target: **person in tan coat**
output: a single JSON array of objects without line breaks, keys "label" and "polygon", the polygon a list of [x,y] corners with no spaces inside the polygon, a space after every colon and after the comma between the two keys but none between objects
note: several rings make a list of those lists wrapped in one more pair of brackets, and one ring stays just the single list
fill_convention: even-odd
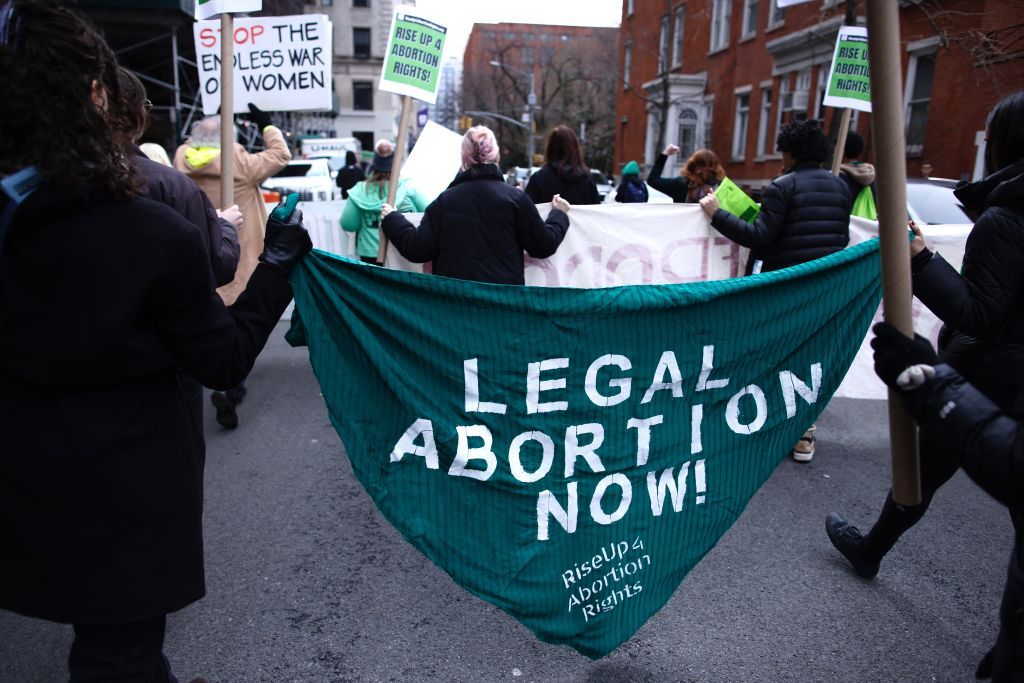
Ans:
[{"label": "person in tan coat", "polygon": [[[259,185],[286,166],[291,156],[282,132],[272,124],[268,114],[249,104],[250,117],[262,131],[266,149],[258,153],[251,153],[238,143],[234,143],[234,203],[239,206],[246,228],[239,231],[238,239],[240,255],[234,279],[217,290],[226,305],[231,306],[245,288],[263,250],[264,228],[268,215]],[[173,167],[189,176],[207,195],[216,209],[222,209],[221,180],[220,116],[210,116],[197,121],[193,126],[190,139],[176,150]],[[229,430],[238,426],[236,407],[247,391],[242,383],[224,392],[214,391],[211,400],[217,411],[216,420]]]}]

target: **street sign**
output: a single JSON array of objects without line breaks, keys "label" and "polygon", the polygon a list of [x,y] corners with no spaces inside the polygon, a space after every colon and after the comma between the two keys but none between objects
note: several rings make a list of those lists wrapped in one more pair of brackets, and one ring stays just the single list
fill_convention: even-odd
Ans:
[{"label": "street sign", "polygon": [[850,108],[871,113],[871,87],[868,57],[868,40],[866,27],[842,26],[839,31],[831,68],[827,82],[827,88],[823,102],[826,106]]},{"label": "street sign", "polygon": [[223,13],[232,13],[258,11],[262,9],[262,0],[196,0],[195,19],[200,20],[208,19]]},{"label": "street sign", "polygon": [[436,101],[447,30],[446,26],[427,16],[423,11],[411,6],[397,6],[395,10],[378,89],[412,97],[431,104]]}]

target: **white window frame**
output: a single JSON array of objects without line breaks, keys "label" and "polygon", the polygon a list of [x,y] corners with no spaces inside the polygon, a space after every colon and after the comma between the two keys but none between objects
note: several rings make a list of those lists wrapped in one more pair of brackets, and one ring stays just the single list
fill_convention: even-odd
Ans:
[{"label": "white window frame", "polygon": [[756,36],[757,32],[757,15],[759,0],[743,0],[743,14],[741,26],[741,35],[740,40],[748,40]]},{"label": "white window frame", "polygon": [[626,17],[634,15],[634,0],[627,0],[626,5]]},{"label": "white window frame", "polygon": [[661,17],[659,31],[658,54],[658,74],[664,73],[668,67],[669,33],[670,19],[668,15]]},{"label": "white window frame", "polygon": [[731,160],[744,160],[746,155],[746,147],[749,130],[750,114],[750,103],[752,91],[752,86],[741,86],[735,90],[735,103]]},{"label": "white window frame", "polygon": [[680,67],[682,63],[683,45],[683,40],[685,24],[685,6],[677,9],[674,14],[673,27],[673,47],[672,68]]},{"label": "white window frame", "polygon": [[776,0],[770,0],[769,9],[767,20],[766,31],[771,31],[784,26],[785,22],[784,14],[785,12],[785,8],[779,8]]},{"label": "white window frame", "polygon": [[[905,83],[904,102],[904,121],[906,145],[906,156],[911,157],[921,157],[923,153],[923,141],[918,145],[911,145],[910,141],[909,128],[911,121],[911,110],[914,105],[926,101],[930,112],[930,104],[934,91],[934,82],[935,72],[933,72],[932,87],[927,100],[913,100],[912,96],[917,77],[918,63],[921,58],[926,57],[936,58],[939,44],[939,38],[935,37],[912,43],[906,47],[910,55]],[[926,113],[925,125],[927,125],[927,115]]]},{"label": "white window frame", "polygon": [[762,159],[770,155],[773,150],[766,149],[770,142],[769,137],[770,126],[772,114],[772,104],[773,84],[771,80],[760,83],[760,92],[761,96],[758,127],[758,135],[757,146],[755,152],[755,159]]},{"label": "white window frame", "polygon": [[714,109],[714,96],[705,97],[703,105],[703,126],[702,147],[708,149],[712,149],[712,128]]},{"label": "white window frame", "polygon": [[710,46],[709,50],[711,53],[726,49],[729,45],[729,38],[731,26],[731,12],[732,0],[712,0],[712,17],[710,29]]}]

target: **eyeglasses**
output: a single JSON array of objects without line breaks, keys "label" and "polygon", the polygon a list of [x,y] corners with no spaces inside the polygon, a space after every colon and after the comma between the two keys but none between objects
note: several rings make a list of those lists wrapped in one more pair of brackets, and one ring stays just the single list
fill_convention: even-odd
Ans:
[{"label": "eyeglasses", "polygon": [[154,105],[153,104],[148,98],[144,102],[144,108],[147,112],[148,111],[152,109]]}]

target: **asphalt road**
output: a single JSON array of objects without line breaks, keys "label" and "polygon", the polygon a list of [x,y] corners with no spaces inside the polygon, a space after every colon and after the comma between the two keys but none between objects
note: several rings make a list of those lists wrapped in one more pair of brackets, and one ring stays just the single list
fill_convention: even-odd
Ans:
[{"label": "asphalt road", "polygon": [[[828,510],[841,510],[862,527],[870,525],[884,498],[889,474],[885,403],[835,399],[818,423],[818,453],[809,465],[783,461],[731,530],[684,581],[670,602],[630,640],[601,661],[591,661],[566,647],[545,645],[506,614],[463,591],[387,524],[354,478],[340,441],[330,424],[304,349],[288,348],[280,325],[250,378],[237,432],[222,431],[207,414],[206,523],[207,598],[169,617],[166,652],[182,682],[200,674],[216,681],[967,681],[996,634],[997,608],[1013,533],[1007,513],[960,472],[939,494],[923,521],[906,535],[871,583],[857,578],[826,538],[822,522]],[[71,628],[0,612],[0,682],[64,681]]]}]

